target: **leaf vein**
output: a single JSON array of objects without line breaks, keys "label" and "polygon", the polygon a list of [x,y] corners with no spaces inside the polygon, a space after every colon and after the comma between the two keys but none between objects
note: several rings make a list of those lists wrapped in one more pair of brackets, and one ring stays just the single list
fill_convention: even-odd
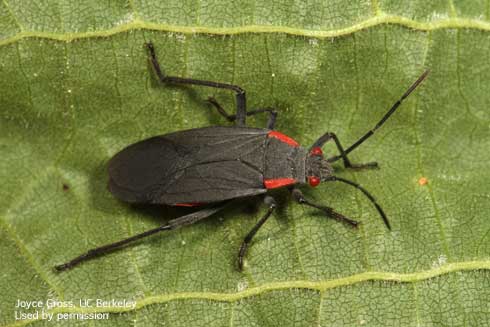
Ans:
[{"label": "leaf vein", "polygon": [[[293,289],[302,289],[323,292],[331,289],[348,286],[371,281],[379,281],[401,283],[414,283],[419,282],[451,273],[480,270],[490,271],[490,261],[474,261],[456,262],[443,265],[427,270],[411,273],[381,272],[371,271],[340,278],[329,280],[316,281],[298,280],[266,283],[258,286],[234,293],[202,292],[191,292],[171,293],[156,295],[137,301],[135,308],[105,307],[98,307],[83,308],[79,307],[65,308],[58,307],[46,312],[53,313],[69,313],[108,312],[113,313],[130,312],[139,310],[150,305],[158,304],[181,300],[203,300],[234,303],[240,301],[245,298],[256,296],[269,292]],[[15,323],[7,325],[4,327],[25,326],[37,320],[22,320]]]},{"label": "leaf vein", "polygon": [[0,219],[0,225],[3,230],[10,236],[19,250],[20,253],[24,256],[27,261],[31,266],[39,275],[54,292],[55,292],[59,299],[63,299],[63,294],[49,278],[42,268],[35,259],[31,252],[30,252],[26,246],[18,236],[17,234],[9,225],[4,219]]},{"label": "leaf vein", "polygon": [[348,35],[377,26],[384,25],[398,25],[412,30],[421,31],[431,31],[445,29],[472,29],[486,31],[490,31],[490,22],[480,20],[455,17],[428,22],[421,22],[401,16],[394,15],[380,14],[353,25],[344,28],[328,30],[297,28],[285,26],[251,25],[247,25],[236,27],[218,27],[196,26],[173,25],[149,22],[138,19],[134,19],[125,24],[120,24],[106,30],[78,32],[62,33],[38,31],[23,31],[0,41],[0,46],[10,44],[25,38],[43,38],[67,42],[69,42],[80,39],[90,38],[107,37],[132,30],[152,30],[195,35],[196,34],[233,35],[251,33],[276,33],[318,38],[331,38]]}]

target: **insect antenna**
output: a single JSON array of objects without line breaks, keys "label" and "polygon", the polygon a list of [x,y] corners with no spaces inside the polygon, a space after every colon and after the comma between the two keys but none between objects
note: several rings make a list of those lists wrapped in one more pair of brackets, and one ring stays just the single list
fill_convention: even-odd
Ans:
[{"label": "insect antenna", "polygon": [[374,134],[377,129],[381,127],[396,110],[400,105],[421,83],[427,76],[431,70],[426,70],[407,90],[398,101],[394,103],[390,109],[375,126],[374,128],[369,131],[360,138],[343,152],[342,154],[328,159],[328,162],[334,162],[344,157],[360,145],[367,139]]},{"label": "insect antenna", "polygon": [[368,191],[358,184],[354,182],[340,177],[334,176],[330,176],[324,181],[338,181],[352,186],[360,190],[373,204],[376,208],[388,229],[391,230],[391,227],[386,215],[376,200]]}]

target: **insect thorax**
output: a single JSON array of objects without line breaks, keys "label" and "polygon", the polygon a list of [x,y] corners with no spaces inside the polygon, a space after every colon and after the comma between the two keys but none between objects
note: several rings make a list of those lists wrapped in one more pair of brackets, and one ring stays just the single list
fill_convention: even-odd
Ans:
[{"label": "insect thorax", "polygon": [[305,160],[307,153],[305,149],[299,146],[292,146],[277,139],[273,138],[268,138],[266,142],[265,161],[264,179],[268,179],[291,178],[297,181],[297,183],[306,183],[305,174]]}]

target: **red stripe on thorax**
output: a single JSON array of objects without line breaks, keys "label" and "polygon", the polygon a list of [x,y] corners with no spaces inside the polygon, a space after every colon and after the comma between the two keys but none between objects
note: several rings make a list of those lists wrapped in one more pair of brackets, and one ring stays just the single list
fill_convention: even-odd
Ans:
[{"label": "red stripe on thorax", "polygon": [[264,185],[266,188],[267,189],[272,189],[281,187],[293,184],[297,183],[296,182],[296,180],[292,178],[278,178],[276,179],[265,179],[264,181]]},{"label": "red stripe on thorax", "polygon": [[268,133],[268,137],[271,137],[276,138],[283,142],[288,144],[294,147],[298,147],[300,145],[297,142],[288,136],[285,135],[277,131],[271,131]]},{"label": "red stripe on thorax", "polygon": [[175,203],[177,204],[173,204],[173,206],[188,207],[194,207],[203,205],[203,203]]}]

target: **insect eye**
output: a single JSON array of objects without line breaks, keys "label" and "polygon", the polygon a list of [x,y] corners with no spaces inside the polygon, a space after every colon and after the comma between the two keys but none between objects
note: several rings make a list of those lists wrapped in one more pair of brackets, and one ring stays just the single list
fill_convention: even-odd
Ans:
[{"label": "insect eye", "polygon": [[308,177],[308,181],[310,185],[310,186],[315,187],[319,185],[320,183],[320,178],[314,176],[310,176]]},{"label": "insect eye", "polygon": [[318,156],[322,156],[323,154],[323,152],[320,147],[314,147],[310,152],[311,155]]}]

